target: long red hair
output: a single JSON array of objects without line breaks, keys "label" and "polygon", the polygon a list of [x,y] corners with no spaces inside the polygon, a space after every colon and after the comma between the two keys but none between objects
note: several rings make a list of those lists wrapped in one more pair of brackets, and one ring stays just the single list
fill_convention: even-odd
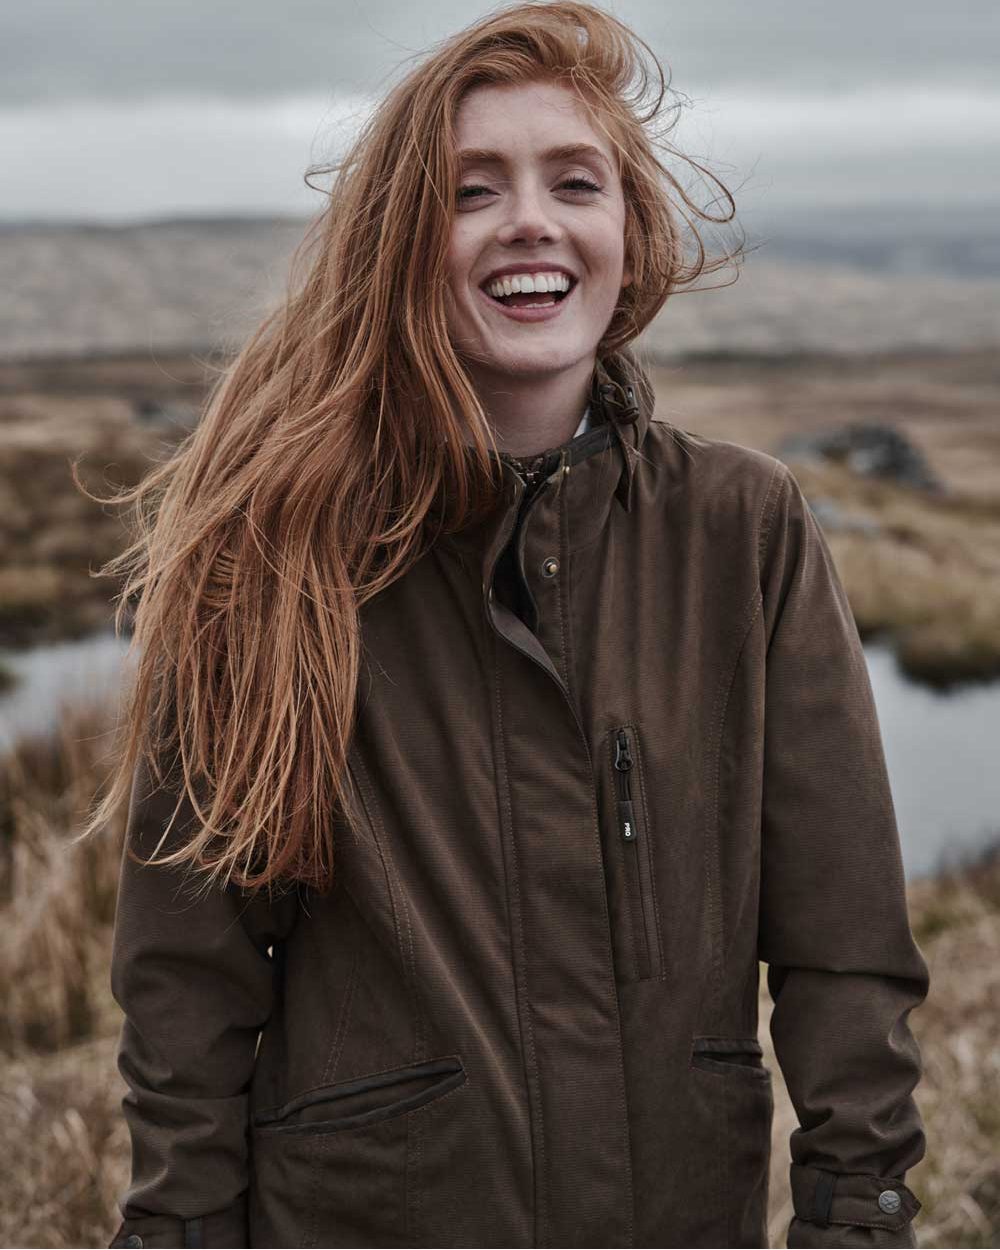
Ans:
[{"label": "long red hair", "polygon": [[[127,693],[122,750],[109,787],[80,837],[96,832],[127,797],[141,752],[162,785],[170,772],[197,817],[179,846],[155,862],[191,865],[209,883],[222,879],[250,889],[296,880],[324,891],[332,883],[334,814],[354,810],[346,766],[361,658],[359,611],[366,601],[407,571],[439,533],[460,527],[495,501],[501,480],[490,425],[445,330],[445,258],[458,186],[453,125],[463,94],[477,84],[551,80],[577,90],[617,152],[626,205],[625,254],[633,276],[597,350],[601,359],[633,340],[677,289],[733,257],[710,261],[690,217],[730,221],[734,201],[716,177],[730,211],[716,219],[696,207],[668,167],[679,156],[655,129],[668,89],[661,64],[647,45],[617,19],[585,3],[524,3],[498,11],[437,46],[382,101],[335,172],[328,203],[295,252],[286,300],[258,328],[215,385],[199,425],[139,486],[104,501],[130,505],[131,545],[99,572],[124,578],[114,624],[133,606],[134,678]],[[694,243],[693,255],[683,244],[682,221]]]}]

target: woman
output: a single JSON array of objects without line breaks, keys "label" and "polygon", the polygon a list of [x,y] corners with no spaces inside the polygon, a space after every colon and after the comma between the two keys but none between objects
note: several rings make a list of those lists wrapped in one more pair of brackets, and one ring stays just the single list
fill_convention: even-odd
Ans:
[{"label": "woman", "polygon": [[119,1057],[134,1158],[115,1246],[765,1246],[773,1086],[757,1038],[759,960],[767,962],[775,1051],[802,1125],[791,1137],[792,1246],[911,1246],[918,1201],[902,1181],[925,1148],[913,1092],[921,1062],[906,1016],[927,994],[928,971],[909,931],[898,837],[864,655],[825,541],[790,471],[770,455],[676,430],[655,413],[652,386],[627,346],[675,290],[708,266],[682,257],[673,182],[652,151],[646,47],[613,18],[587,5],[554,3],[501,10],[442,45],[387,96],[340,172],[304,284],[250,342],[216,390],[199,429],[134,494],[142,534],[122,559],[140,656],[122,765],[104,815],[132,789],[114,942],[113,991],[125,1014]]}]

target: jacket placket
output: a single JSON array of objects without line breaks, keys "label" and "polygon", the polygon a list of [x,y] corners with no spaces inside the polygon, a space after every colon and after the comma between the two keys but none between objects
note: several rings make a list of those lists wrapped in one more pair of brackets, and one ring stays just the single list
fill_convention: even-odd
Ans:
[{"label": "jacket placket", "polygon": [[[500,552],[510,542],[517,557],[513,564],[523,592],[530,589],[523,566],[525,526],[540,516],[555,576],[565,559],[559,540],[557,508],[533,514],[546,492],[563,487],[568,470],[561,457],[524,507],[525,481],[519,478],[513,503],[484,560],[484,609],[495,640],[494,734],[519,1024],[530,1105],[535,1194],[535,1245],[633,1245],[633,1200],[623,1055],[591,748],[566,678],[567,660],[563,646],[553,646],[554,655],[498,595],[493,578]],[[547,616],[539,632],[549,641],[553,624]],[[537,734],[538,725],[547,726],[543,742]],[[571,838],[553,830],[573,830]]]}]

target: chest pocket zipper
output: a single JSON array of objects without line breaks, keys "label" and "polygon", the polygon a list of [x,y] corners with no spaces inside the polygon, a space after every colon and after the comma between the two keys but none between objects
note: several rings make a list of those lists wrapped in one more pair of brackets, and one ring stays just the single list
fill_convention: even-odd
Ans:
[{"label": "chest pocket zipper", "polygon": [[635,957],[636,979],[645,979],[660,975],[662,970],[658,927],[653,894],[649,831],[642,817],[643,805],[634,727],[621,726],[613,731],[612,740],[616,800],[617,834],[621,843]]}]

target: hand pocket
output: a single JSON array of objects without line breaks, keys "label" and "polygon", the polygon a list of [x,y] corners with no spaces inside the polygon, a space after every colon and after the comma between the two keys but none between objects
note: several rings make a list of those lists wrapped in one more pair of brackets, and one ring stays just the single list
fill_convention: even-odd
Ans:
[{"label": "hand pocket", "polygon": [[[464,1067],[458,1056],[450,1055],[305,1091],[282,1106],[259,1110],[251,1118],[252,1182],[250,1192],[250,1223],[254,1245],[365,1246],[408,1244],[411,1235],[411,1208],[418,1196],[406,1184],[411,1114],[457,1089],[467,1081]],[[424,1153],[430,1157],[433,1143],[424,1145]]]},{"label": "hand pocket", "polygon": [[767,1217],[773,1113],[772,1072],[762,1061],[762,1048],[756,1038],[707,1036],[693,1038],[690,1066],[693,1071],[713,1083],[718,1101],[723,1161],[723,1186],[719,1197],[721,1208],[725,1210],[728,1246],[767,1246]]},{"label": "hand pocket", "polygon": [[461,1060],[456,1056],[445,1056],[308,1090],[280,1107],[256,1111],[251,1120],[254,1130],[261,1133],[326,1133],[378,1122],[406,1113],[446,1093],[464,1082],[466,1075]]}]

